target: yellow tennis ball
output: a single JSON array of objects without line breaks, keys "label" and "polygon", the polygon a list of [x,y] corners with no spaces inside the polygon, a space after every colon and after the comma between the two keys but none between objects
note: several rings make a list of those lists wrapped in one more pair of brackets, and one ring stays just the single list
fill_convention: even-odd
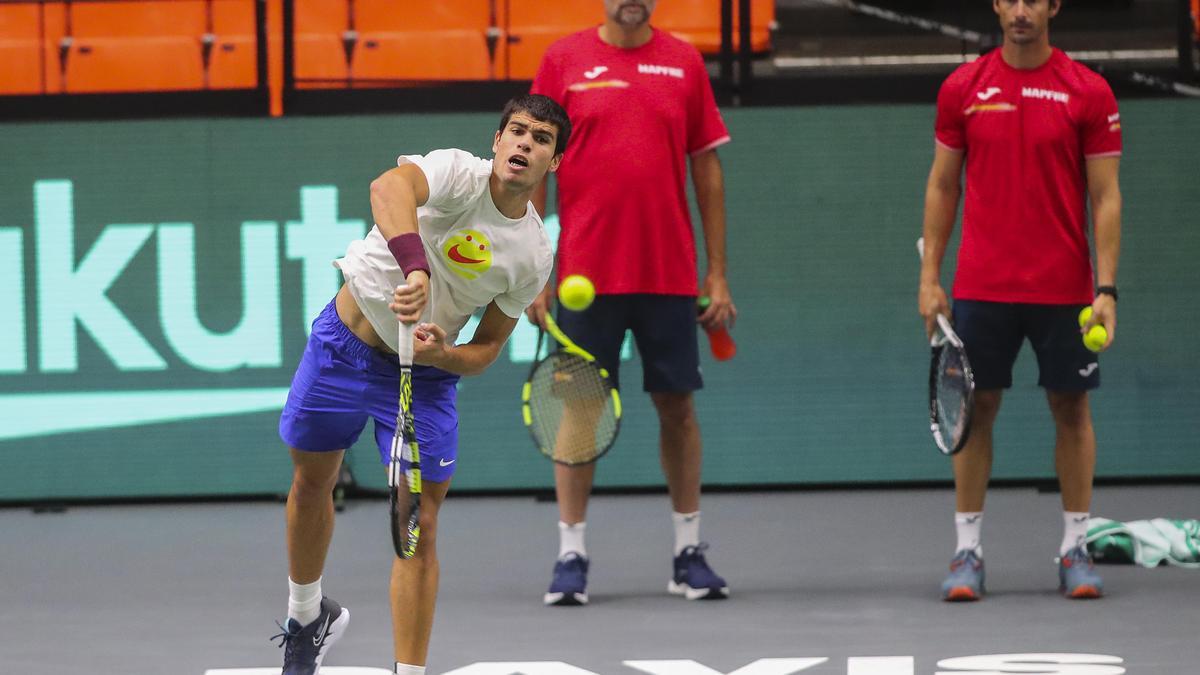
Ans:
[{"label": "yellow tennis ball", "polygon": [[1080,312],[1078,318],[1079,327],[1083,327],[1091,317],[1093,311],[1091,306],[1085,306]]},{"label": "yellow tennis ball", "polygon": [[1090,350],[1094,352],[1099,352],[1104,346],[1108,339],[1108,333],[1104,326],[1097,324],[1092,327],[1083,337],[1084,345]]},{"label": "yellow tennis ball", "polygon": [[563,279],[558,288],[558,297],[562,306],[573,311],[581,311],[587,308],[593,302],[595,295],[595,288],[591,281],[583,275],[574,274]]}]

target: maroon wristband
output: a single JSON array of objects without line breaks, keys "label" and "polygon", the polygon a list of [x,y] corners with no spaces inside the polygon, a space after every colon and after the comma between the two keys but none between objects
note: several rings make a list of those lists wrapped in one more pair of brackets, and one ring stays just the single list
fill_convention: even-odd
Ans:
[{"label": "maroon wristband", "polygon": [[406,276],[416,270],[422,270],[429,276],[430,269],[419,233],[407,233],[390,238],[387,242],[388,248]]}]

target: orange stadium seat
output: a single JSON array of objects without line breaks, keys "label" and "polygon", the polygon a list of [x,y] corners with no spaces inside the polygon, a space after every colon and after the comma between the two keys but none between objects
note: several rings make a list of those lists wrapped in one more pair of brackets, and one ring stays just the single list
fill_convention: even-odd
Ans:
[{"label": "orange stadium seat", "polygon": [[[456,0],[452,2],[434,2],[417,5],[389,0],[353,0],[356,28],[360,31],[389,32],[440,31],[474,30],[481,32],[486,31],[491,21],[489,0]],[[503,21],[502,11],[497,7],[497,22]]]},{"label": "orange stadium seat", "polygon": [[45,71],[46,83],[44,93],[60,93],[64,92],[63,79],[63,72],[60,60],[60,49],[66,28],[66,9],[63,2],[48,2],[44,4],[42,55],[46,66]]},{"label": "orange stadium seat", "polygon": [[39,9],[36,3],[16,3],[12,4],[0,4],[0,65],[0,95],[38,94],[43,92],[43,70],[46,64],[42,63]]},{"label": "orange stadium seat", "polygon": [[415,8],[390,0],[354,0],[355,17],[359,38],[351,67],[351,77],[355,79],[479,80],[493,78],[493,62],[488,53],[487,32],[492,20],[489,0],[464,0],[442,3],[427,3]]},{"label": "orange stadium seat", "polygon": [[256,46],[257,42],[254,2],[245,0],[214,0],[212,4],[213,31],[214,39],[208,70],[208,87],[215,89],[238,88],[254,88],[258,82]]},{"label": "orange stadium seat", "polygon": [[297,80],[330,80],[345,81],[348,72],[340,32],[338,34],[326,33],[309,33],[295,35],[294,73]]},{"label": "orange stadium seat", "polygon": [[203,88],[204,74],[200,50],[197,39],[169,38],[131,42],[126,38],[90,38],[85,41],[77,40],[70,50],[65,77],[67,93],[84,93],[188,90]]},{"label": "orange stadium seat", "polygon": [[322,0],[318,2],[294,2],[294,29],[297,34],[308,33],[339,33],[346,28],[348,17],[348,0]]},{"label": "orange stadium seat", "polygon": [[535,75],[543,54],[550,44],[562,37],[589,27],[596,27],[603,21],[602,5],[592,0],[561,0],[551,3],[545,3],[534,0],[509,0],[509,21],[507,53],[508,77],[515,79],[532,79]]},{"label": "orange stadium seat", "polygon": [[357,47],[351,67],[352,79],[374,80],[383,79],[418,80],[483,80],[492,78],[491,65],[484,36],[478,31],[440,31],[435,33],[406,32],[400,33],[363,33]]},{"label": "orange stadium seat", "polygon": [[[550,4],[534,0],[509,0],[508,76],[515,79],[529,79],[534,76],[545,49],[558,38],[588,27],[600,25],[604,17],[596,0],[559,0]],[[653,25],[688,41],[704,54],[717,54],[720,48],[720,0],[663,0],[657,4],[652,20]],[[770,50],[770,28],[775,20],[775,0],[752,0],[751,13],[752,29],[751,44],[754,51],[762,52]],[[736,8],[735,4],[734,29],[734,45],[738,44]]]},{"label": "orange stadium seat", "polygon": [[[454,2],[429,3],[416,10],[394,0],[325,0],[296,3],[295,34],[295,75],[308,86],[344,86],[380,84],[396,80],[532,79],[546,48],[559,37],[601,23],[602,15],[597,0],[498,0],[458,0]],[[670,0],[659,3],[653,23],[687,40],[709,55],[718,52],[720,44],[720,0]],[[752,0],[752,47],[758,52],[770,50],[770,27],[775,20],[774,0]],[[349,64],[343,37],[353,27],[355,40]],[[488,35],[494,21],[493,50],[489,52]]]},{"label": "orange stadium seat", "polygon": [[[717,54],[720,48],[720,0],[671,0],[658,3],[652,23],[675,34],[691,43],[704,54]],[[775,20],[775,0],[751,0],[751,47],[754,52],[762,53],[771,50],[770,37],[771,27]],[[739,46],[739,23],[737,15],[737,4],[735,0],[733,23],[733,38],[734,50]]]},{"label": "orange stadium seat", "polygon": [[65,90],[70,93],[101,92],[160,91],[199,89],[205,84],[200,37],[205,33],[205,3],[201,0],[174,0],[170,2],[130,2],[72,3],[67,8],[71,42],[65,54]]},{"label": "orange stadium seat", "polygon": [[[295,73],[298,80],[319,80],[330,86],[400,80],[453,80],[488,79],[493,76],[494,62],[488,51],[487,32],[492,20],[489,0],[462,0],[450,3],[430,3],[415,10],[393,0],[329,0],[322,3],[297,3]],[[352,24],[355,37],[349,65],[343,39]],[[321,82],[309,82],[305,86],[320,86]]]},{"label": "orange stadium seat", "polygon": [[342,36],[348,25],[348,0],[324,0],[320,2],[295,2],[294,31],[294,76],[300,80],[331,80],[344,81],[347,76],[346,62],[342,44]]}]

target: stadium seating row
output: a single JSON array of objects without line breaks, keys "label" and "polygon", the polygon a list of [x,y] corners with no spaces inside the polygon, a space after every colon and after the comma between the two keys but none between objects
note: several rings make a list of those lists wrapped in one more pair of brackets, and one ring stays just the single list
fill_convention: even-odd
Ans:
[{"label": "stadium seating row", "polygon": [[[257,84],[255,0],[58,0],[0,3],[0,94],[79,93],[253,88]],[[295,78],[300,85],[332,87],[386,85],[397,81],[531,79],[546,46],[563,35],[600,22],[600,0],[450,0],[416,5],[402,0],[295,0]],[[720,0],[660,0],[653,23],[688,40],[707,53],[718,52]],[[775,0],[753,0],[752,47],[759,52],[769,50]]]},{"label": "stadium seating row", "polygon": [[[526,79],[532,79],[545,48],[559,37],[599,23],[601,12],[599,0],[557,0],[551,3],[532,0],[462,0],[424,5],[420,12],[397,12],[395,0],[335,0],[321,3],[296,5],[296,79],[313,81]],[[720,0],[663,0],[655,11],[654,24],[694,43],[703,53],[717,53],[720,45]],[[753,0],[752,48],[760,53],[770,48],[770,27],[774,19],[774,0]]]},{"label": "stadium seating row", "polygon": [[172,0],[168,2],[21,2],[0,4],[0,94],[76,93],[251,88],[256,85],[255,3],[244,0]]}]

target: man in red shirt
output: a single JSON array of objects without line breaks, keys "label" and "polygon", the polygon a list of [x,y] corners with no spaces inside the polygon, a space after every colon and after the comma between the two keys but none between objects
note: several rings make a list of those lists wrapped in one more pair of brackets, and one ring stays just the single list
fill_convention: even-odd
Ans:
[{"label": "man in red shirt", "polygon": [[[559,311],[559,322],[566,333],[616,376],[625,330],[632,330],[643,364],[643,384],[659,414],[661,460],[670,493],[675,528],[674,571],[668,590],[691,599],[727,597],[727,584],[708,566],[699,537],[701,442],[692,393],[703,385],[699,370],[697,322],[709,328],[732,323],[737,314],[726,281],[723,175],[715,148],[729,141],[701,56],[694,47],[648,24],[656,0],[604,0],[605,23],[559,40],[547,49],[531,90],[552,97],[569,112],[575,135],[556,179],[561,230],[557,249],[558,277],[579,273],[593,280],[598,294],[594,303],[583,312]],[[584,543],[585,515],[596,467],[554,465],[560,520],[560,550],[552,584],[544,599],[547,604],[576,605],[587,603],[586,578],[589,561]],[[705,240],[707,268],[701,289],[697,285],[697,259],[685,185],[689,159]],[[532,321],[542,325],[551,303],[554,280],[526,312]],[[697,292],[712,300],[697,320]],[[535,205],[545,206],[545,191]]]},{"label": "man in red shirt", "polygon": [[[1023,341],[1028,338],[1038,359],[1040,377],[1056,427],[1055,461],[1065,516],[1059,563],[1060,590],[1072,598],[1099,598],[1103,587],[1085,547],[1095,461],[1095,440],[1087,392],[1100,384],[1097,357],[1083,346],[1077,316],[1088,305],[1094,311],[1084,330],[1099,323],[1108,330],[1108,347],[1115,336],[1121,197],[1117,181],[1121,146],[1120,118],[1111,89],[1101,77],[1049,45],[1048,22],[1061,9],[1061,0],[992,0],[1004,33],[1003,46],[957,69],[945,81],[938,96],[935,155],[927,187],[924,220],[925,253],[920,275],[919,310],[931,333],[937,313],[949,314],[948,299],[940,284],[940,266],[955,221],[964,161],[966,176],[962,239],[953,289],[953,318],[976,374],[974,421],[966,447],[953,458],[956,494],[957,549],[942,589],[945,600],[978,600],[983,594],[983,565],[979,531],[992,460],[992,427],[1001,403],[1002,390],[1011,386],[1011,369]],[[1087,199],[1092,209],[1096,265],[1093,274],[1087,229]]]}]

